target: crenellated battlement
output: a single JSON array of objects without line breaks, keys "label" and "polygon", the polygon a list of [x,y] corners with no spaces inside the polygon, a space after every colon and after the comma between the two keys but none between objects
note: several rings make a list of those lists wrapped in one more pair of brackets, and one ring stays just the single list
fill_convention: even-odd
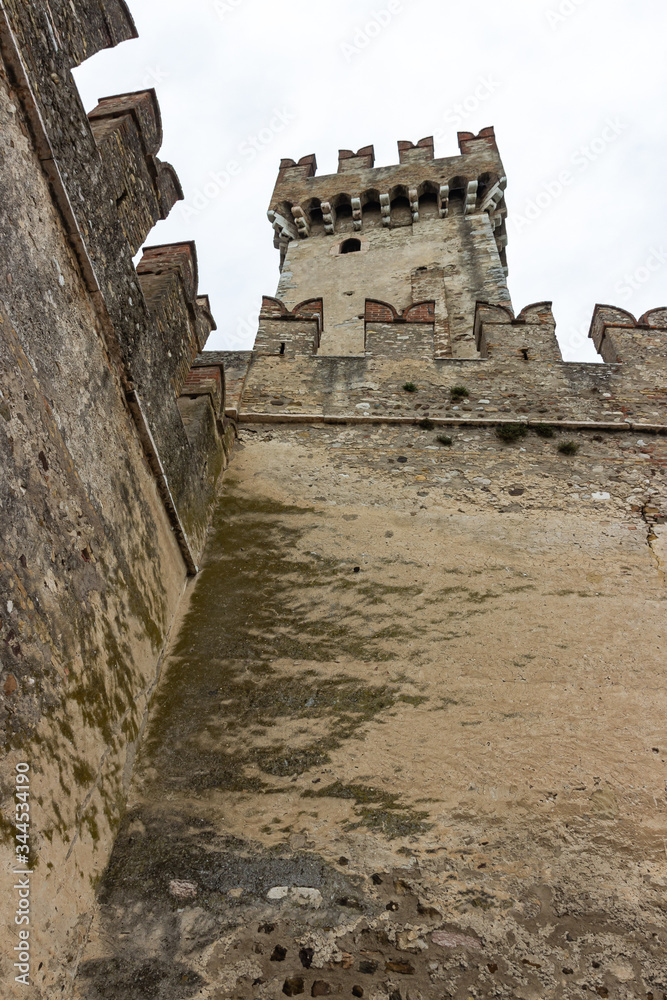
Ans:
[{"label": "crenellated battlement", "polygon": [[556,325],[550,301],[526,306],[516,319],[507,307],[478,303],[475,320],[475,336],[481,359],[503,360],[561,362],[562,357],[555,333]]},{"label": "crenellated battlement", "polygon": [[[475,327],[481,350],[477,358],[434,358],[434,303],[418,303],[402,314],[391,303],[366,300],[364,350],[357,355],[329,356],[314,352],[312,338],[295,349],[277,350],[282,331],[273,327],[271,348],[259,340],[254,352],[229,358],[235,372],[234,410],[241,423],[417,424],[426,419],[438,427],[499,427],[505,423],[529,427],[547,425],[556,433],[564,431],[667,433],[665,385],[667,328],[647,325],[618,325],[620,317],[604,314],[605,335],[614,360],[601,364],[562,361],[556,338],[551,303],[538,303],[525,307],[516,317],[506,307],[477,304]],[[596,307],[596,322],[600,322],[606,307]],[[215,359],[226,363],[226,352],[214,354]],[[206,364],[206,353],[196,363]],[[655,310],[654,322],[663,322]]]},{"label": "crenellated battlement", "polygon": [[[500,428],[504,423],[534,427],[548,426],[550,435],[562,431],[633,431],[650,434],[667,432],[664,416],[667,394],[663,381],[667,370],[667,309],[653,309],[637,320],[624,310],[597,305],[590,334],[605,364],[563,362],[551,302],[531,303],[515,315],[511,305],[477,302],[474,315],[475,357],[438,356],[438,301],[413,298],[411,305],[401,308],[386,300],[366,298],[363,305],[363,341],[357,354],[327,356],[317,349],[317,330],[326,317],[326,301],[313,299],[289,310],[280,299],[265,297],[254,352],[229,358],[235,372],[234,412],[241,422],[415,424],[428,420],[435,426]],[[286,334],[286,321],[297,325],[291,340]],[[412,284],[423,290],[426,278]],[[305,320],[311,310],[318,322]],[[214,357],[224,361],[224,351]],[[427,281],[438,281],[438,272]],[[205,354],[196,363],[205,364]]]},{"label": "crenellated battlement", "polygon": [[158,159],[157,154],[162,144],[162,127],[160,111],[155,90],[148,90],[104,98],[88,116],[100,154],[115,185],[115,200],[123,230],[134,255],[139,249],[157,221],[166,218],[175,203],[184,196],[174,167]]},{"label": "crenellated battlement", "polygon": [[667,353],[667,308],[663,307],[650,310],[637,320],[632,314],[620,308],[604,305],[596,305],[589,334],[598,352],[606,363],[621,363],[656,362],[664,364]]},{"label": "crenellated battlement", "polygon": [[303,301],[290,310],[277,298],[264,296],[260,313],[258,333],[256,339],[254,349],[259,354],[275,354],[281,356],[311,355],[316,353],[319,347],[323,321],[323,299],[314,299]]},{"label": "crenellated battlement", "polygon": [[339,150],[338,157],[338,173],[352,173],[364,169],[373,169],[375,162],[375,154],[374,147],[372,144],[361,148],[355,153],[350,150]]},{"label": "crenellated battlement", "polygon": [[155,88],[101,98],[97,105],[87,116],[96,137],[101,128],[101,123],[110,123],[130,116],[135,123],[145,154],[155,156],[162,146],[163,134],[161,114]]},{"label": "crenellated battlement", "polygon": [[195,244],[192,242],[146,247],[137,268],[139,282],[147,304],[159,331],[161,344],[167,355],[163,362],[164,370],[170,377],[176,396],[180,393],[197,354],[203,350],[210,333],[217,328],[210,310],[208,296],[198,296],[198,270]]},{"label": "crenellated battlement", "polygon": [[298,161],[282,160],[268,215],[275,232],[275,244],[284,255],[290,240],[321,236],[328,237],[349,232],[361,232],[381,226],[392,229],[457,215],[469,216],[486,213],[494,232],[502,266],[506,267],[505,249],[507,242],[505,221],[507,212],[504,196],[506,180],[492,128],[486,128],[477,136],[467,133],[459,133],[460,156],[435,160],[433,137],[427,137],[416,143],[398,141],[399,165],[375,168],[374,146],[368,145],[355,153],[350,150],[339,150],[338,174],[318,176],[316,158],[312,154]]}]

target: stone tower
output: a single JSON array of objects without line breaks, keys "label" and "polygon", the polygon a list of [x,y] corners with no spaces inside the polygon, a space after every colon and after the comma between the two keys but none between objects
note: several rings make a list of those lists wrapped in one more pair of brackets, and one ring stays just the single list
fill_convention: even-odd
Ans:
[{"label": "stone tower", "polygon": [[[322,309],[322,336],[316,346],[319,355],[361,355],[384,350],[387,330],[380,338],[366,324],[383,318],[381,308],[367,308],[368,299],[386,305],[406,322],[418,321],[420,304],[432,303],[433,327],[420,347],[435,357],[478,357],[473,335],[475,304],[479,301],[510,306],[506,280],[505,176],[492,127],[477,135],[459,133],[460,156],[434,159],[433,138],[424,138],[419,143],[399,142],[399,165],[375,169],[373,146],[339,152],[339,167],[336,175],[317,176],[315,156],[282,161],[268,216],[275,230],[275,245],[281,249],[281,278],[276,297],[289,308]],[[257,345],[261,349],[273,343],[269,329]],[[405,339],[405,333],[396,333],[396,347]]]}]

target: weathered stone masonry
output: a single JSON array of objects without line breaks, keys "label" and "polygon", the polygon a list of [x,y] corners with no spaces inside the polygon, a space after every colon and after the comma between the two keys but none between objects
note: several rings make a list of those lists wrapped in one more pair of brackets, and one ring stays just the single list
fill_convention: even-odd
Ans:
[{"label": "weathered stone masonry", "polygon": [[159,107],[153,90],[107,98],[86,118],[70,70],[84,59],[136,34],[124,2],[7,2],[0,4],[0,407],[1,661],[3,880],[13,865],[15,763],[30,764],[32,818],[32,989],[14,983],[15,903],[9,881],[2,888],[1,995],[57,996],[70,980],[91,919],[95,885],[103,870],[124,803],[135,752],[171,623],[188,575],[197,572],[218,477],[227,460],[233,430],[224,416],[224,381],[220,366],[189,381],[189,370],[214,325],[206,297],[199,294],[194,244],[149,248],[136,271],[131,260],[152,228],[182,195],[174,169],[158,158],[162,137]]}]

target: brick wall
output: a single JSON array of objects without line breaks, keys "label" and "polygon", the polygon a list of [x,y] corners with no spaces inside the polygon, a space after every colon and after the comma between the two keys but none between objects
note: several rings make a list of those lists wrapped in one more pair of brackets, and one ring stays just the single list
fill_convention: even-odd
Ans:
[{"label": "brick wall", "polygon": [[[366,320],[366,355],[375,358],[422,358],[427,361],[432,361],[434,352],[434,343],[433,322],[412,320],[408,322],[375,322]],[[420,310],[427,312],[429,304],[425,304]]]}]

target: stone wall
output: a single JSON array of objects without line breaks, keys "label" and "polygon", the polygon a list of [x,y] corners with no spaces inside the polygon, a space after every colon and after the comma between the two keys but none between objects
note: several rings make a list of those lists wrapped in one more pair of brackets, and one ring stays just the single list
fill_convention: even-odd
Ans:
[{"label": "stone wall", "polygon": [[[652,325],[662,320],[660,311],[636,321],[625,313],[627,326],[604,326],[606,344],[623,345],[624,361],[606,364],[566,363],[560,359],[549,303],[526,308],[515,320],[505,308],[478,306],[476,336],[485,357],[457,360],[428,357],[432,327],[419,323],[385,324],[376,338],[377,323],[367,321],[366,345],[381,344],[380,350],[363,357],[350,357],[253,355],[245,380],[239,413],[245,422],[267,421],[414,422],[427,417],[442,426],[459,424],[495,426],[502,421],[551,425],[564,430],[576,426],[627,433],[633,430],[650,433],[664,431],[664,405],[667,400],[664,373],[667,328]],[[597,309],[592,332],[601,325],[603,307]],[[222,362],[224,351],[211,355]],[[393,331],[399,331],[406,338],[399,341]]]},{"label": "stone wall", "polygon": [[240,444],[226,478],[207,553],[164,670],[127,814],[101,887],[100,907],[74,989],[81,1000],[140,999],[144,982],[165,998],[361,997],[376,1000],[606,996],[627,1000],[667,996],[667,925],[664,906],[665,777],[663,651],[667,558],[667,448],[665,435],[568,429],[502,441],[493,425],[447,427],[423,428],[411,423],[248,423],[241,414]]},{"label": "stone wall", "polygon": [[[213,325],[206,298],[198,295],[195,248],[190,244],[147,251],[137,273],[131,259],[156,221],[164,217],[181,193],[173,168],[157,159],[162,137],[159,110],[153,91],[107,99],[87,119],[69,69],[95,52],[136,34],[127,7],[119,0],[91,3],[8,3],[0,9],[0,533],[1,639],[0,702],[3,748],[1,784],[3,878],[0,971],[2,997],[60,997],[71,980],[92,916],[94,893],[120,819],[150,698],[159,674],[160,660],[188,575],[197,572],[217,480],[232,442],[220,375],[197,387],[186,384],[190,367]],[[14,982],[17,895],[11,870],[16,867],[15,766],[24,763],[30,766],[30,907],[31,987]]]}]

